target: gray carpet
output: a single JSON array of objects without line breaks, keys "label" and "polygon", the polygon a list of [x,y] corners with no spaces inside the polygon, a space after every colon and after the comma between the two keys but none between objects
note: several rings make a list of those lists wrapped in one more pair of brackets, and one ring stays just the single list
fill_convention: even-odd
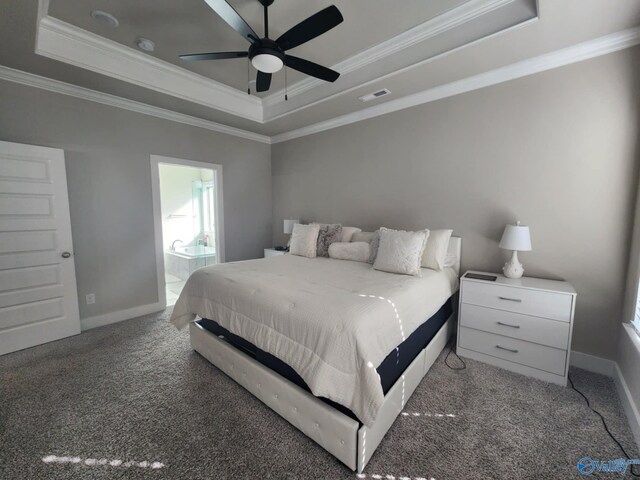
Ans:
[{"label": "gray carpet", "polygon": [[[186,331],[178,332],[166,322],[167,312],[89,331],[78,336],[0,357],[0,479],[221,479],[225,478],[298,479],[354,479],[356,475],[190,349]],[[366,478],[485,479],[550,479],[585,478],[576,471],[579,458],[614,459],[622,457],[616,446],[604,432],[599,419],[588,410],[582,398],[572,390],[538,381],[469,360],[467,369],[458,373],[444,366],[442,355],[406,405],[406,415],[400,416],[366,468]],[[582,389],[608,420],[612,430],[635,457],[637,453],[612,380],[574,368],[571,372],[577,387]],[[617,474],[607,473],[588,478],[623,478]],[[63,463],[43,462],[55,457]]]}]

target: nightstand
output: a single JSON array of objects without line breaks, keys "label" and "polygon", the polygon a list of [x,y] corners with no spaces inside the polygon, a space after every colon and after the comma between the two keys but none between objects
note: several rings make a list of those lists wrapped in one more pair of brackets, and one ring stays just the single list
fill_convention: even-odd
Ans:
[{"label": "nightstand", "polygon": [[264,250],[264,258],[265,258],[284,255],[286,252],[283,250],[277,250],[274,248],[267,248],[265,249]]},{"label": "nightstand", "polygon": [[511,279],[499,274],[480,272],[466,272],[497,276],[496,282],[466,278],[466,274],[461,278],[457,350],[458,355],[477,360],[523,374],[566,386],[568,370],[576,297],[576,292],[568,282],[523,277],[519,279]]}]

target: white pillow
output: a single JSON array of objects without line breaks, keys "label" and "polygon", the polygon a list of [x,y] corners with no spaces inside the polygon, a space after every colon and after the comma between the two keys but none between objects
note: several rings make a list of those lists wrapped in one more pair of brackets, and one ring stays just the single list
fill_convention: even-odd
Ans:
[{"label": "white pillow", "polygon": [[454,254],[447,253],[444,263],[444,268],[450,268],[455,267],[458,261],[458,255]]},{"label": "white pillow", "polygon": [[362,262],[368,262],[370,254],[370,245],[366,242],[334,242],[329,247],[329,257],[334,259],[347,260]]},{"label": "white pillow", "polygon": [[431,230],[422,258],[421,266],[438,271],[444,270],[449,243],[452,233],[452,229],[442,229],[440,230]]},{"label": "white pillow", "polygon": [[316,224],[309,225],[295,224],[291,235],[290,254],[300,256],[311,258],[315,258],[317,255],[317,241],[319,233],[320,225]]},{"label": "white pillow", "polygon": [[373,267],[374,269],[389,272],[417,276],[421,276],[421,260],[425,246],[429,237],[429,230],[425,230],[414,232],[392,230],[383,227],[379,229],[380,234],[380,238],[378,250]]},{"label": "white pillow", "polygon": [[347,227],[343,226],[342,229],[342,237],[340,241],[341,242],[351,242],[354,234],[363,231],[359,228],[355,227]]}]

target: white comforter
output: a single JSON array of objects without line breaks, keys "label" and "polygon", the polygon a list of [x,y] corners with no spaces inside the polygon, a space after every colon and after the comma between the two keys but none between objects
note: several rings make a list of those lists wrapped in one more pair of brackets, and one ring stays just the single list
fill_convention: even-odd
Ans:
[{"label": "white comforter", "polygon": [[184,327],[197,316],[214,320],[223,327],[275,356],[293,368],[305,381],[314,395],[328,398],[350,409],[367,427],[373,424],[384,397],[376,367],[423,322],[435,313],[459,287],[455,270],[448,268],[441,272],[422,268],[423,278],[375,271],[366,263],[322,258],[311,259],[290,255],[263,259],[223,264],[197,270],[189,279],[174,308],[171,322],[179,328]]}]

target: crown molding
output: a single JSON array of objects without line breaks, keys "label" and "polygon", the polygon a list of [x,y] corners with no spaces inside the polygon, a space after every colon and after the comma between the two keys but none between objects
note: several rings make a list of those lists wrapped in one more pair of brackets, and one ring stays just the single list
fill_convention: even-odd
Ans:
[{"label": "crown molding", "polygon": [[271,137],[157,107],[40,76],[0,65],[0,79],[135,112],[243,138],[267,144],[279,143],[310,135],[434,101],[568,65],[625,49],[640,44],[640,27],[635,27],[591,40],[572,46],[525,60],[480,74],[435,87],[410,95],[325,121],[279,134]]},{"label": "crown molding", "polygon": [[328,120],[280,134],[271,137],[271,144],[279,143],[343,126],[453,96],[527,76],[571,64],[628,48],[640,44],[640,26],[629,29],[584,42],[483,73],[428,89],[420,92]]},{"label": "crown molding", "polygon": [[[357,70],[380,61],[385,58],[445,32],[512,3],[517,0],[472,0],[462,5],[448,11],[402,33],[340,62],[329,68],[341,72],[341,78]],[[287,92],[288,96],[292,98],[325,83],[312,77],[308,77],[288,87]],[[263,106],[266,109],[282,103],[286,91],[283,89],[262,98]]]},{"label": "crown molding", "polygon": [[212,108],[260,123],[263,119],[262,101],[259,97],[246,95],[246,93],[120,44],[44,14],[38,21],[35,52],[44,56],[166,94],[184,100]]},{"label": "crown molding", "polygon": [[56,93],[131,111],[142,114],[197,127],[270,145],[270,137],[218,123],[142,103],[78,86],[0,65],[0,79],[45,90]]}]

